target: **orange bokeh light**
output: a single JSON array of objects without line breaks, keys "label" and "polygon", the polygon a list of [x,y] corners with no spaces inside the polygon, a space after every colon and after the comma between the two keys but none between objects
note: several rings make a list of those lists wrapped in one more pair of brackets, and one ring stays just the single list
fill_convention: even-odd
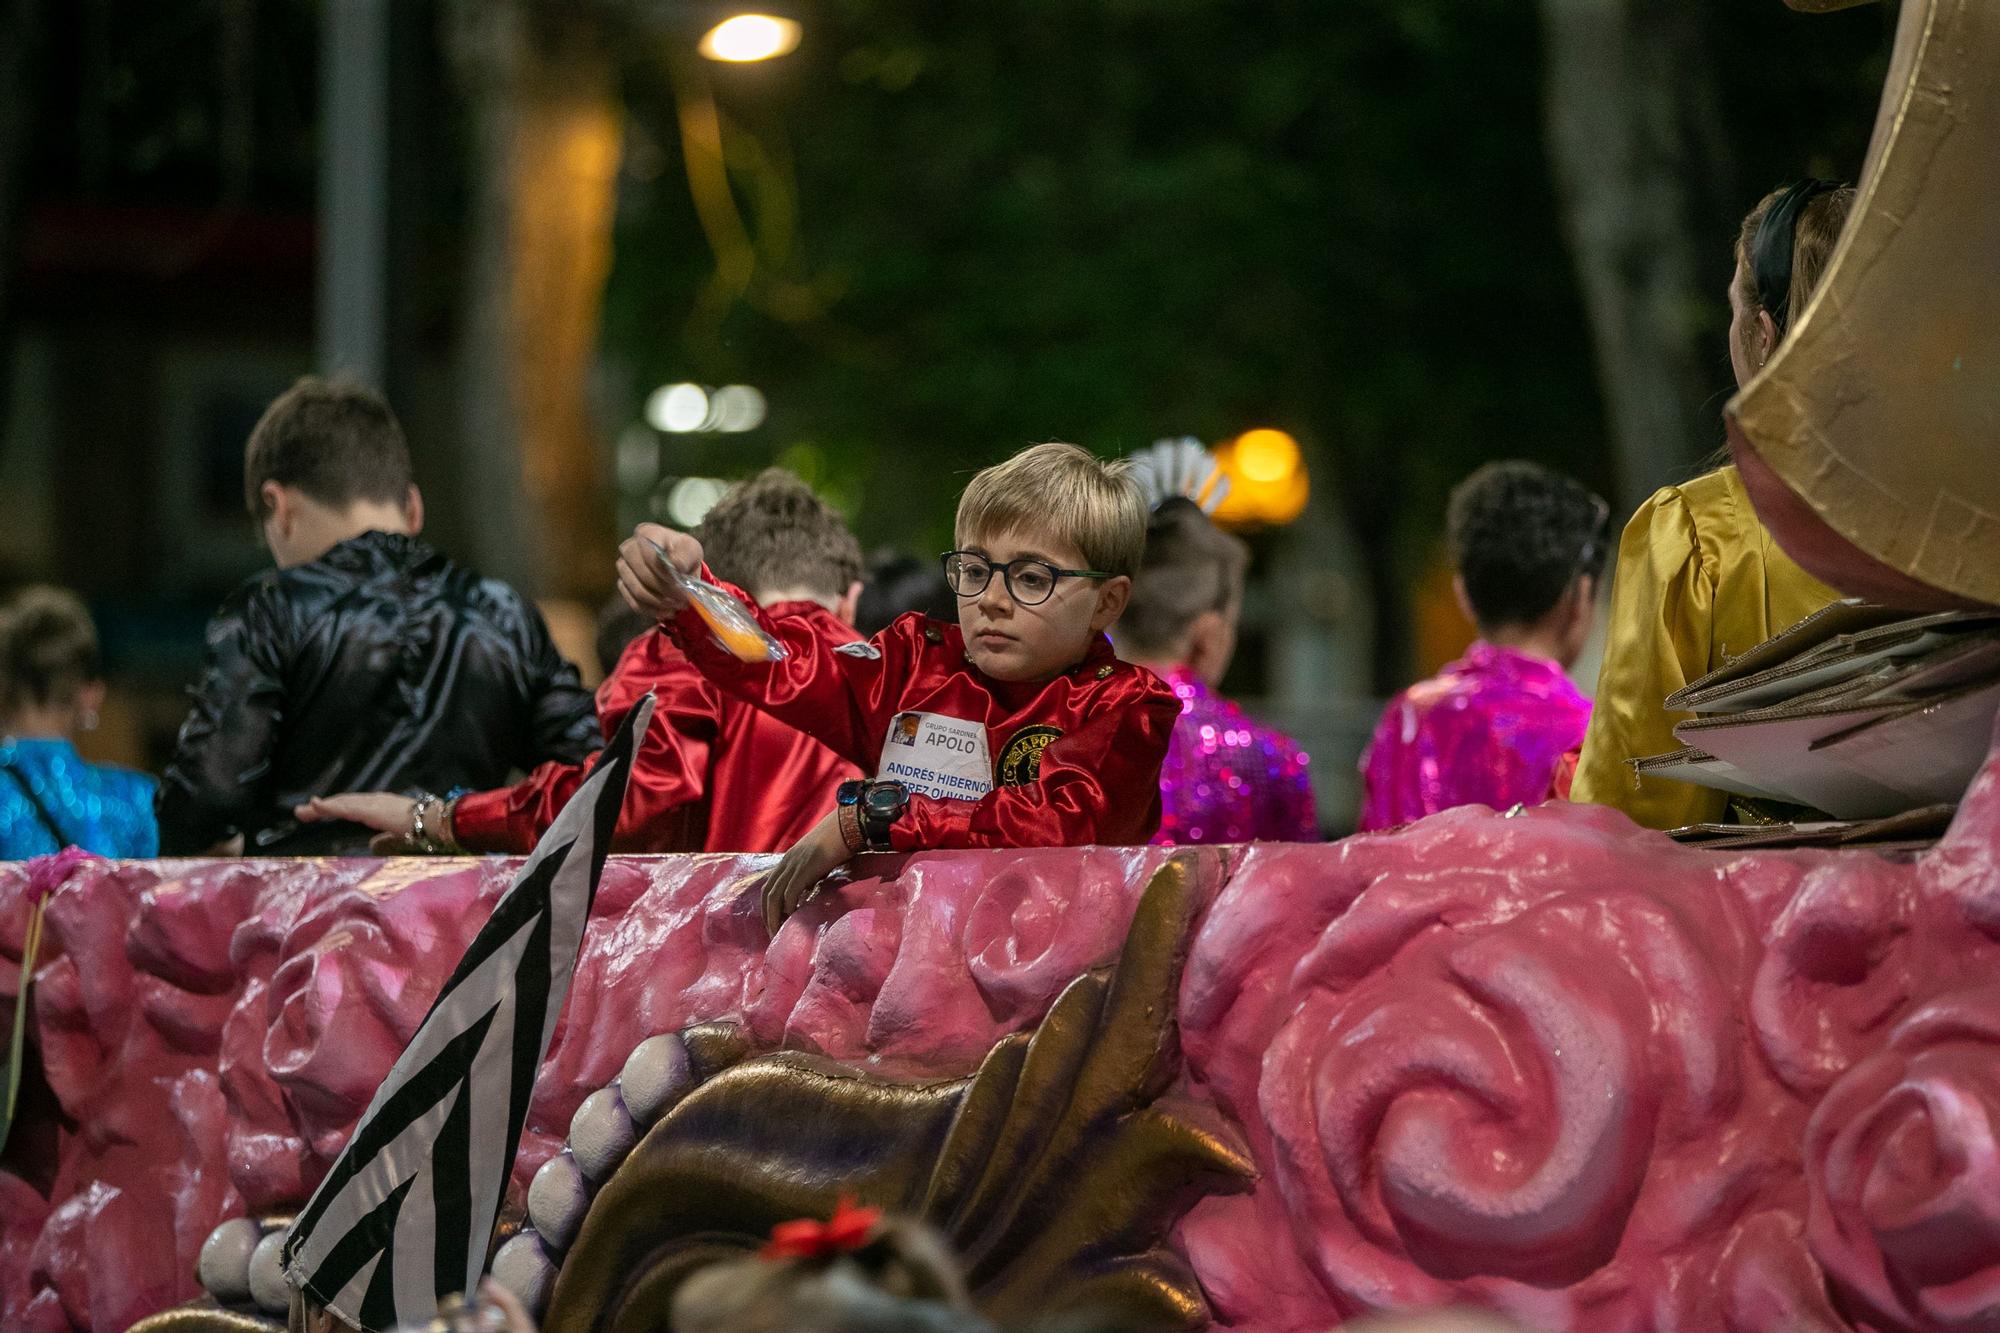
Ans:
[{"label": "orange bokeh light", "polygon": [[1303,511],[1310,495],[1309,480],[1298,441],[1285,431],[1258,427],[1216,447],[1217,462],[1230,481],[1230,490],[1214,515],[1217,521],[1232,526],[1280,526],[1294,521]]}]

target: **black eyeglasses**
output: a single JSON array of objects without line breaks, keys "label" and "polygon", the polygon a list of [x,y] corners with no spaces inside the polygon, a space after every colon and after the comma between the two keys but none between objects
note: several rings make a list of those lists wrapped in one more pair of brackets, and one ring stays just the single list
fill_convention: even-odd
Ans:
[{"label": "black eyeglasses", "polygon": [[1023,557],[1000,566],[975,552],[956,551],[945,553],[941,558],[944,575],[952,591],[961,599],[977,598],[987,589],[995,572],[999,572],[1011,597],[1020,605],[1031,606],[1046,602],[1053,594],[1059,580],[1066,578],[1106,579],[1114,576],[1100,571],[1060,568],[1042,560]]}]

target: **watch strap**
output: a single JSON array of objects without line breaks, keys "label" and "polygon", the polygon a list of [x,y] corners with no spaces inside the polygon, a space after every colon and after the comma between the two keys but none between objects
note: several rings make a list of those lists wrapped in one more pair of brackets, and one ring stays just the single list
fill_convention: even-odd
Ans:
[{"label": "watch strap", "polygon": [[836,806],[837,826],[844,845],[850,853],[857,853],[867,849],[867,840],[862,829],[859,804],[852,802],[843,802]]}]

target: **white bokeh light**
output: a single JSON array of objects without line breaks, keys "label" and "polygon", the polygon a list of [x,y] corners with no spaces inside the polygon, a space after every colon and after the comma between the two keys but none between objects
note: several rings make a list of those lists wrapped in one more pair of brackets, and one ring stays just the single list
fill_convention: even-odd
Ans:
[{"label": "white bokeh light", "polygon": [[756,388],[746,385],[730,385],[718,389],[713,396],[713,430],[730,433],[739,433],[754,430],[764,423],[767,413],[767,403],[764,395]]},{"label": "white bokeh light", "polygon": [[645,409],[646,420],[657,430],[668,433],[689,433],[701,430],[708,422],[710,407],[708,394],[701,386],[690,383],[678,383],[660,387],[649,396]]},{"label": "white bokeh light", "polygon": [[616,471],[620,490],[629,494],[643,494],[651,489],[658,478],[660,467],[660,442],[653,432],[635,424],[622,433],[617,441],[616,456]]},{"label": "white bokeh light", "polygon": [[702,477],[688,477],[680,480],[672,487],[667,497],[666,512],[670,522],[684,529],[696,527],[726,492],[726,484],[717,479]]}]

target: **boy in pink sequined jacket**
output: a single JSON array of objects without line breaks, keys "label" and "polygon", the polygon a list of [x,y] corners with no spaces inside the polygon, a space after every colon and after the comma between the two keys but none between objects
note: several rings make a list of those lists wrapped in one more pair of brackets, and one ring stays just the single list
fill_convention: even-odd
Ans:
[{"label": "boy in pink sequined jacket", "polygon": [[1123,658],[1149,667],[1175,691],[1182,704],[1161,776],[1163,814],[1155,842],[1162,844],[1318,841],[1319,831],[1306,753],[1288,736],[1252,721],[1237,705],[1214,692],[1233,655],[1249,551],[1240,540],[1219,530],[1194,502],[1177,496],[1157,505],[1150,522],[1145,556],[1126,610],[1113,634]]},{"label": "boy in pink sequined jacket", "polygon": [[1361,761],[1365,794],[1359,830],[1389,828],[1458,805],[1483,804],[1500,811],[1549,798],[1565,758],[1581,745],[1592,707],[1565,675],[1583,650],[1596,617],[1596,586],[1606,556],[1607,503],[1574,481],[1528,461],[1487,464],[1461,483],[1451,497],[1447,524],[1457,598],[1481,635],[1463,657],[1391,700]]}]

